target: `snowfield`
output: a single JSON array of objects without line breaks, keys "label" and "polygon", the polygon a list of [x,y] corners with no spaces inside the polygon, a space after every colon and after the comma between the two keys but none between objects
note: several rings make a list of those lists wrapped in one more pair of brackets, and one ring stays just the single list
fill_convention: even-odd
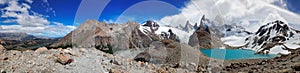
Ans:
[{"label": "snowfield", "polygon": [[[180,40],[180,43],[183,43],[187,44],[189,40],[189,38],[193,33],[195,30],[192,30],[192,32],[189,32],[189,33],[185,31],[172,27],[160,26],[156,32],[155,30],[155,34],[162,34],[162,32],[168,32],[168,31],[170,28],[175,35],[176,33],[176,36],[178,36]],[[142,26],[142,24],[139,29],[145,34],[146,33],[142,30],[146,30],[145,29],[150,31],[150,27],[146,26]]]}]

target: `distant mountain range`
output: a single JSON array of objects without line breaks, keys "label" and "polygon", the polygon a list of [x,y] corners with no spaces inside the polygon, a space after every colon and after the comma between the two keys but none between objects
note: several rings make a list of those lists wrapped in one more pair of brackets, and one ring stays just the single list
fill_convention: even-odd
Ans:
[{"label": "distant mountain range", "polygon": [[149,20],[143,24],[139,24],[135,22],[128,22],[124,24],[118,24],[112,23],[108,24],[103,22],[99,22],[95,20],[88,20],[77,28],[68,34],[64,37],[59,39],[43,38],[37,37],[23,33],[0,33],[0,39],[5,42],[3,45],[7,48],[12,49],[20,47],[23,48],[34,48],[40,46],[45,46],[54,48],[61,47],[65,48],[74,46],[79,47],[95,47],[101,50],[107,49],[108,47],[111,51],[115,51],[122,50],[132,48],[144,48],[149,47],[152,42],[156,41],[160,41],[166,39],[170,39],[179,43],[188,44],[193,47],[203,49],[221,48],[236,49],[250,49],[262,54],[264,53],[279,54],[277,53],[286,54],[292,50],[300,47],[300,31],[295,29],[288,25],[288,22],[279,20],[273,21],[259,27],[257,31],[252,33],[245,30],[248,27],[238,26],[235,24],[224,24],[224,19],[219,17],[212,21],[202,16],[200,22],[192,25],[188,20],[184,26],[181,25],[177,26],[163,26],[153,21]]},{"label": "distant mountain range", "polygon": [[[232,25],[226,24],[220,25],[219,22],[211,21],[203,16],[200,21],[198,26],[196,22],[193,26],[188,20],[185,26],[163,26],[153,21],[148,21],[144,24],[140,24],[133,22],[128,22],[124,24],[108,24],[103,22],[99,22],[94,20],[89,20],[84,23],[78,28],[73,31],[66,36],[52,44],[51,47],[64,47],[68,46],[87,47],[92,47],[97,46],[103,49],[109,47],[113,48],[114,51],[131,48],[141,48],[148,47],[151,42],[166,39],[171,39],[178,42],[188,44],[193,47],[206,49],[215,48],[235,48],[250,49],[258,52],[259,53],[267,53],[276,54],[280,53],[287,54],[289,49],[294,49],[299,47],[299,31],[295,29],[288,26],[287,22],[277,20],[261,26],[258,31],[253,33],[246,31],[244,27],[233,24]],[[232,44],[232,42],[237,43],[239,44]],[[220,18],[218,21],[222,21]]]},{"label": "distant mountain range", "polygon": [[20,40],[18,41],[25,40],[35,39],[36,37],[32,35],[27,34],[27,33],[16,32],[14,33],[0,33],[0,37],[1,39],[12,40],[18,40],[16,41]]},{"label": "distant mountain range", "polygon": [[21,50],[21,51],[33,49],[33,50],[43,46],[46,46],[52,44],[55,40],[56,42],[57,38],[42,38],[27,34],[28,33],[22,33],[16,32],[18,33],[0,33],[0,42],[1,42],[0,44],[4,46],[6,49],[11,50]]}]

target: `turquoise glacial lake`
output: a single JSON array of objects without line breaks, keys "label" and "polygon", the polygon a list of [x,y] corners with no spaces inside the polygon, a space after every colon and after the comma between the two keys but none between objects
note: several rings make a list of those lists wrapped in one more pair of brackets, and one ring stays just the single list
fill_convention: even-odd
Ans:
[{"label": "turquoise glacial lake", "polygon": [[236,49],[203,49],[199,51],[203,52],[202,53],[209,57],[217,59],[228,60],[232,60],[247,59],[264,59],[273,58],[279,55],[273,54],[255,54],[255,51],[250,50]]}]

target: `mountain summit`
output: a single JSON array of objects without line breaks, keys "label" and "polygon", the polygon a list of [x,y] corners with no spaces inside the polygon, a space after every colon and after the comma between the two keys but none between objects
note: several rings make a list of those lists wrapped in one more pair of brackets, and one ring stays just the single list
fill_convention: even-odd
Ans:
[{"label": "mountain summit", "polygon": [[277,54],[279,53],[284,54],[288,54],[293,49],[299,48],[300,47],[299,43],[300,39],[300,35],[299,31],[288,26],[288,25],[286,22],[278,20],[275,21],[271,22],[270,22],[265,25],[261,26],[257,32],[245,40],[247,43],[247,48],[250,48],[257,51],[259,53],[266,53]]}]

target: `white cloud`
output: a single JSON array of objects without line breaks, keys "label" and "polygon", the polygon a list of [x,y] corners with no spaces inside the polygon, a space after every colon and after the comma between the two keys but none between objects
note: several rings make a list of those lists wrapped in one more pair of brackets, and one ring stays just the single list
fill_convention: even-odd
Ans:
[{"label": "white cloud", "polygon": [[[1,17],[12,18],[16,18],[14,19],[9,19],[9,22],[13,22],[13,21],[18,23],[19,24],[23,26],[35,27],[36,26],[44,26],[50,24],[50,23],[47,19],[37,15],[32,15],[28,12],[30,12],[30,7],[31,9],[30,5],[29,5],[25,3],[20,3],[16,0],[12,0],[7,2],[8,6],[2,9],[3,13],[2,13]],[[7,20],[6,22],[8,22]]]},{"label": "white cloud", "polygon": [[[268,17],[270,13],[282,15],[281,16],[290,23],[295,23],[300,24],[300,16],[279,6],[284,6],[285,2],[281,0],[192,0],[183,8],[181,13],[179,14],[163,17],[160,21],[166,24],[171,24],[177,26],[175,25],[184,24],[188,20],[193,24],[197,22],[198,24],[202,15],[205,15],[207,19],[214,20],[216,16],[220,15],[220,16],[224,17],[226,25],[227,24],[238,23],[238,25],[243,25],[248,28],[245,29],[251,31],[256,31],[256,29],[252,29],[253,28],[257,28],[257,26],[261,23]],[[277,3],[276,5],[274,4]]]},{"label": "white cloud", "polygon": [[52,23],[58,26],[63,26],[63,23],[58,22],[54,22]]},{"label": "white cloud", "polygon": [[114,21],[115,20],[110,19],[108,20],[104,20],[105,23],[118,23]]},{"label": "white cloud", "polygon": [[32,3],[34,2],[31,0],[26,0],[27,2]]},{"label": "white cloud", "polygon": [[[77,27],[65,25],[62,23],[56,22],[52,22],[48,20],[47,19],[48,16],[40,14],[31,10],[31,6],[28,4],[34,2],[31,0],[25,0],[28,2],[28,3],[22,3],[18,2],[18,0],[0,0],[0,4],[7,4],[7,6],[1,9],[2,15],[1,13],[1,18],[6,18],[6,20],[1,21],[4,23],[17,23],[13,25],[1,25],[0,33],[1,32],[23,32],[28,33],[33,35],[42,36],[55,37],[59,37],[63,36],[76,28]],[[55,25],[50,25],[50,24],[54,24]],[[3,2],[5,3],[2,3]]]},{"label": "white cloud", "polygon": [[0,0],[0,4],[5,4],[6,0]]},{"label": "white cloud", "polygon": [[26,27],[19,25],[2,25],[0,30],[1,30],[0,32],[23,32],[31,34],[36,36],[40,36],[55,37],[59,37],[64,36],[68,33],[76,28],[77,27],[64,25],[63,24],[59,24],[57,25],[52,25],[40,27]]}]

